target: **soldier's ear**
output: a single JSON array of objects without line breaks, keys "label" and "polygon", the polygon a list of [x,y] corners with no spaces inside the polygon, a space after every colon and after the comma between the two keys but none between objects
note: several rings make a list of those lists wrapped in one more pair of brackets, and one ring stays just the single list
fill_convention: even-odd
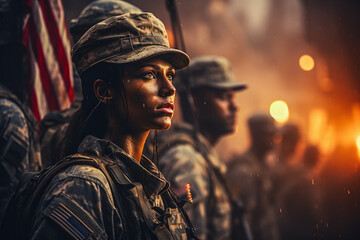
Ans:
[{"label": "soldier's ear", "polygon": [[113,95],[108,83],[107,83],[102,79],[98,79],[94,81],[93,89],[94,87],[94,93],[97,99],[102,101],[102,103],[106,104],[110,103],[113,98]]}]

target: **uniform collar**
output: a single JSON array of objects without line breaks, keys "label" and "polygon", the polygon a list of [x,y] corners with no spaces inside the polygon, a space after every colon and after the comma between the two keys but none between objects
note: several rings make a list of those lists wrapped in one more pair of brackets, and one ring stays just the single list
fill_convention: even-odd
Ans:
[{"label": "uniform collar", "polygon": [[153,162],[143,155],[140,163],[130,156],[121,148],[112,142],[108,140],[100,139],[96,137],[88,135],[90,136],[85,137],[78,149],[78,153],[83,154],[89,154],[107,158],[116,162],[122,171],[129,177],[132,182],[137,182],[142,183],[145,194],[150,198],[167,190],[168,190],[170,184],[159,171]]}]

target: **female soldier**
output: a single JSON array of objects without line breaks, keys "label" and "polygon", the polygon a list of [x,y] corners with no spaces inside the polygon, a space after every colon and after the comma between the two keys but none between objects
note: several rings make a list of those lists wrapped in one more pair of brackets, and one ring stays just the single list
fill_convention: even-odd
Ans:
[{"label": "female soldier", "polygon": [[175,88],[172,83],[176,69],[185,68],[189,63],[189,57],[181,51],[169,47],[166,31],[162,22],[150,13],[130,13],[110,18],[93,26],[82,37],[73,48],[73,60],[82,79],[83,97],[82,107],[71,122],[68,132],[68,153],[75,153],[76,149],[81,156],[101,161],[110,165],[115,175],[116,194],[107,174],[95,167],[87,165],[74,165],[59,173],[53,178],[37,208],[30,239],[186,239],[195,237],[192,233],[190,224],[169,191],[169,184],[151,161],[142,155],[144,143],[151,129],[164,130],[170,128],[174,107]]}]

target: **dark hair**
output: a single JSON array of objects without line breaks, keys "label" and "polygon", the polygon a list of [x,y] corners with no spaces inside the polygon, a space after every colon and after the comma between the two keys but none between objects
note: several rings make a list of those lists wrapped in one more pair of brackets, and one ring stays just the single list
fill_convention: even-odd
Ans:
[{"label": "dark hair", "polygon": [[[107,89],[116,89],[123,99],[124,109],[127,109],[127,105],[125,89],[123,78],[123,65],[101,62],[88,69],[81,75],[83,98],[81,107],[74,115],[67,130],[66,137],[67,145],[65,149],[65,156],[76,152],[79,145],[86,135],[92,135],[99,138],[104,138],[108,128],[108,120],[106,112],[105,104],[102,103],[102,99],[98,100],[94,93],[93,87],[95,80],[100,79],[104,80],[107,85],[108,83]],[[104,91],[104,95],[101,97],[105,97],[107,91]]]}]

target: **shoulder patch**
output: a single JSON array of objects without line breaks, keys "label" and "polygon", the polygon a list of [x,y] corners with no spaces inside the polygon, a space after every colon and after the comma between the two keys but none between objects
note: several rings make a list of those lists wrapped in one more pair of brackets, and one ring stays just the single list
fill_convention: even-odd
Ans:
[{"label": "shoulder patch", "polygon": [[54,201],[45,211],[44,214],[47,216],[66,232],[74,239],[78,240],[93,239],[100,239],[105,232],[96,222],[88,212],[83,209],[75,202],[70,199],[65,195],[62,195]]},{"label": "shoulder patch", "polygon": [[93,182],[105,189],[106,193],[113,203],[113,197],[111,193],[111,189],[108,181],[106,177],[102,171],[95,167],[88,165],[74,165],[72,166],[71,166],[67,169],[59,174],[58,175],[59,179],[62,180],[67,179],[71,177],[80,178]]}]

